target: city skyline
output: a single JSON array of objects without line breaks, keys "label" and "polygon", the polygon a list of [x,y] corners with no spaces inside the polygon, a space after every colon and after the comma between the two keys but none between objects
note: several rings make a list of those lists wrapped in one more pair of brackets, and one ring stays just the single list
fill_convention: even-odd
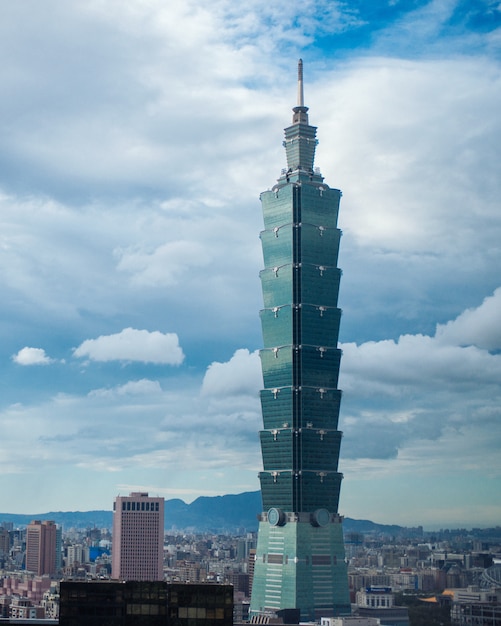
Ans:
[{"label": "city skyline", "polygon": [[174,3],[165,8],[160,1],[121,3],[48,1],[43,8],[24,0],[2,8],[2,146],[0,150],[1,384],[0,493],[8,511],[33,514],[49,510],[106,509],[115,495],[137,491],[190,501],[199,496],[258,491],[261,374],[257,351],[262,345],[259,320],[261,252],[257,233],[263,228],[258,197],[284,159],[279,141],[295,96],[294,76],[297,57],[305,61],[308,105],[321,132],[316,161],[327,181],[343,190],[339,265],[344,273],[340,292],[342,365],[339,386],[344,392],[339,425],[344,434],[339,467],[344,476],[339,512],[347,517],[428,527],[495,526],[500,518],[501,373],[500,186],[498,170],[501,123],[500,11],[494,3],[445,0],[344,5],[336,2],[255,4],[235,10],[227,1]]}]

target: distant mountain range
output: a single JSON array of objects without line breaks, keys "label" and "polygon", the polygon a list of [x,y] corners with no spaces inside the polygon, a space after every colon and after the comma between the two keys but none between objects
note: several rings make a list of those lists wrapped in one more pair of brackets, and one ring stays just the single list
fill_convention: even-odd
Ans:
[{"label": "distant mountain range", "polygon": [[[260,491],[231,495],[208,497],[199,497],[190,504],[178,499],[165,500],[165,530],[180,531],[231,533],[256,531],[258,527],[257,514],[262,511],[262,503]],[[4,522],[12,522],[16,527],[28,525],[32,520],[53,520],[65,529],[74,528],[83,529],[95,527],[102,528],[112,528],[112,511],[96,510],[83,512],[53,512],[24,515],[4,513],[0,513],[0,525]],[[367,520],[355,520],[345,517],[344,526],[345,532],[359,532],[365,534],[375,532],[391,535],[400,535],[405,528],[395,525],[380,525]]]}]

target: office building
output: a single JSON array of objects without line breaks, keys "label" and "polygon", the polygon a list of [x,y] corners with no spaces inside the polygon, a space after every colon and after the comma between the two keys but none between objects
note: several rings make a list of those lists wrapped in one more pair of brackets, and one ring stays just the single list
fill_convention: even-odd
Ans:
[{"label": "office building", "polygon": [[164,508],[164,499],[157,497],[149,497],[147,492],[134,492],[127,496],[118,496],[114,502],[112,546],[112,578],[120,580],[143,581],[159,581],[163,579]]},{"label": "office building", "polygon": [[140,624],[144,626],[190,626],[194,624],[198,626],[233,626],[233,588],[229,585],[201,584],[190,584],[140,581],[114,582],[63,582],[60,587],[60,607],[59,626],[136,626]]},{"label": "office building", "polygon": [[337,266],[340,237],[337,221],[341,191],[328,187],[315,164],[316,128],[309,124],[308,108],[304,106],[302,61],[298,68],[298,104],[293,109],[292,125],[285,129],[286,168],[272,189],[261,194],[265,230],[261,234],[265,269],[260,274],[264,303],[261,318],[264,347],[260,352],[264,384],[261,399],[264,429],[260,432],[263,466],[260,478],[263,506],[260,521],[251,599],[251,618],[256,621],[281,609],[299,609],[302,621],[351,613],[341,519],[337,512],[342,476],[337,470],[341,436],[338,426],[341,391],[337,388],[341,353],[337,346],[341,312],[337,305],[341,271]]},{"label": "office building", "polygon": [[45,575],[54,575],[56,572],[56,565],[57,559],[56,555],[58,531],[54,521],[46,521],[34,520],[26,527],[26,559],[25,566],[26,570],[33,573],[38,576]]},{"label": "office building", "polygon": [[8,556],[10,552],[10,536],[8,530],[0,526],[0,558]]}]

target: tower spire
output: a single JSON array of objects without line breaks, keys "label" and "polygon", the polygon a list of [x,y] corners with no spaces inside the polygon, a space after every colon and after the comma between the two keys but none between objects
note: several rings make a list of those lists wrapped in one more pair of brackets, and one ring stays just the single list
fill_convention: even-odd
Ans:
[{"label": "tower spire", "polygon": [[298,64],[298,82],[297,105],[293,108],[294,116],[293,114],[292,124],[309,124],[307,112],[309,108],[304,106],[303,74],[303,63],[302,59],[299,59]]},{"label": "tower spire", "polygon": [[292,125],[285,129],[285,140],[283,144],[286,150],[287,164],[287,169],[289,174],[293,172],[301,171],[309,176],[314,174],[314,161],[315,149],[317,144],[316,135],[316,127],[309,125],[308,112],[308,107],[304,106],[303,75],[303,61],[299,58],[298,65],[298,85],[297,104],[293,109]]},{"label": "tower spire", "polygon": [[298,64],[298,92],[297,107],[304,107],[304,102],[303,79],[303,63],[302,59],[299,59]]}]

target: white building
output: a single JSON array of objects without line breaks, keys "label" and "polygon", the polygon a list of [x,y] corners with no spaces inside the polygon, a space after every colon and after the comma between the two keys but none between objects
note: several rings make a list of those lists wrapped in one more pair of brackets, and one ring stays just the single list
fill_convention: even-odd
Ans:
[{"label": "white building", "polygon": [[367,608],[391,608],[394,604],[394,595],[392,592],[391,587],[370,586],[360,590],[356,594],[356,602],[357,606]]}]

